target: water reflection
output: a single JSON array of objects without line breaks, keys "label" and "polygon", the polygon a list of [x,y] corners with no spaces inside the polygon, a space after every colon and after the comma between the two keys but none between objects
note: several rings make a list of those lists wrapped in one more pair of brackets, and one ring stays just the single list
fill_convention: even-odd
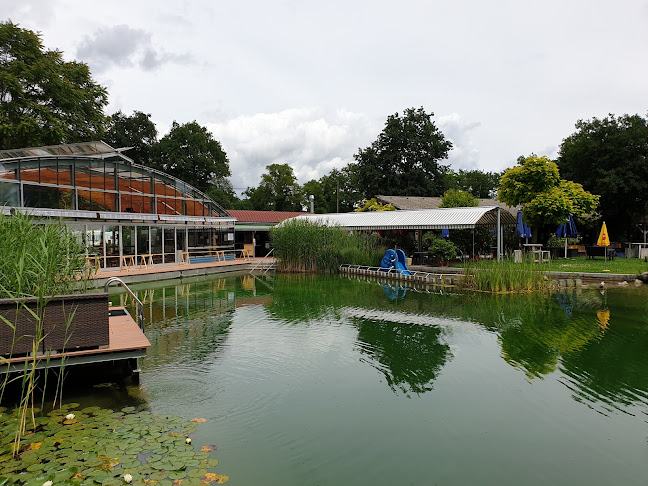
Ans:
[{"label": "water reflection", "polygon": [[393,284],[381,283],[385,295],[389,300],[396,301],[401,301],[405,298],[407,291],[407,287],[397,284]]},{"label": "water reflection", "polygon": [[[648,352],[648,305],[646,301],[646,289],[619,289],[601,292],[597,289],[564,291],[547,294],[540,293],[496,296],[487,294],[452,294],[408,292],[405,297],[397,300],[399,310],[419,314],[452,318],[475,322],[496,334],[501,348],[501,356],[507,363],[523,372],[528,380],[539,379],[558,372],[565,374],[558,380],[570,390],[573,399],[605,413],[629,406],[648,404]],[[374,362],[383,373],[390,369],[391,357],[383,358],[383,350],[398,349],[389,342],[394,339],[387,331],[397,329],[386,324],[375,327],[376,336],[362,352],[370,355],[372,347],[376,349]],[[381,302],[373,302],[373,308],[388,312],[391,303],[397,302],[383,297]],[[398,380],[389,374],[390,385]],[[381,288],[379,283],[363,282]],[[370,329],[366,323],[362,329]],[[412,389],[418,389],[416,381]],[[414,332],[415,326],[408,329]]]},{"label": "water reflection", "polygon": [[394,392],[401,392],[408,396],[427,392],[433,389],[433,383],[441,369],[452,356],[449,345],[440,342],[441,328],[400,322],[360,318],[352,318],[358,329],[358,350],[367,357],[361,360],[370,364],[384,375],[387,383]]},{"label": "water reflection", "polygon": [[494,295],[473,293],[435,293],[433,288],[415,292],[401,285],[390,285],[337,277],[279,275],[274,278],[260,279],[245,275],[237,278],[197,280],[142,288],[137,293],[146,304],[147,334],[153,346],[143,365],[145,370],[172,363],[218,358],[227,344],[237,310],[246,306],[260,306],[272,322],[302,329],[313,324],[323,329],[332,324],[349,323],[357,328],[356,344],[363,361],[380,371],[389,387],[398,394],[422,394],[432,390],[440,371],[453,356],[445,334],[453,322],[473,323],[497,337],[501,358],[531,381],[557,373],[565,374],[558,379],[576,400],[597,408],[614,409],[616,405],[645,404],[648,393],[648,324],[644,289],[616,289],[602,293],[597,290],[567,291],[551,294]]},{"label": "water reflection", "polygon": [[596,310],[596,321],[602,332],[600,340],[591,342],[577,353],[566,354],[562,360],[562,370],[566,376],[565,385],[570,387],[574,399],[586,403],[605,413],[621,409],[620,406],[648,405],[648,352],[648,315],[645,302],[645,297],[636,291],[618,289],[613,292],[605,291],[598,305],[607,308]]},{"label": "water reflection", "polygon": [[[208,355],[218,354],[220,348],[227,338],[236,304],[236,291],[240,283],[227,279],[214,279],[206,281],[183,281],[175,284],[134,290],[136,294],[143,303],[146,325],[146,334],[152,346],[142,364],[144,371],[162,365],[169,366],[175,361],[185,365],[192,361],[199,361]],[[120,298],[123,303],[133,309],[134,305],[126,294],[121,294]]]},{"label": "water reflection", "polygon": [[539,377],[555,371],[561,357],[568,353],[574,353],[586,346],[588,342],[599,339],[603,332],[590,309],[579,306],[579,297],[576,293],[568,294],[556,294],[552,299],[541,296],[534,296],[524,299],[524,305],[500,314],[497,327],[502,349],[502,357],[513,366],[522,368],[529,379]]}]

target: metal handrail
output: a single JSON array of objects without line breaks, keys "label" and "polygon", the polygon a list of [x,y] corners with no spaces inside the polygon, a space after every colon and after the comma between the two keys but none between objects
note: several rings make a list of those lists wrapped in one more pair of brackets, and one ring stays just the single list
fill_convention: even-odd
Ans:
[{"label": "metal handrail", "polygon": [[[256,270],[263,264],[264,264],[264,260],[268,257],[273,253],[274,248],[273,248],[258,262],[257,262],[255,266],[251,269],[249,273],[251,274]],[[269,269],[270,268],[266,268],[266,272],[265,270],[264,275]]]},{"label": "metal handrail", "polygon": [[109,277],[104,285],[105,292],[108,293],[108,289],[111,283],[116,283],[120,284],[133,299],[137,305],[137,310],[136,319],[137,323],[142,331],[144,331],[144,307],[142,302],[132,290],[128,287],[124,281],[117,277]]}]

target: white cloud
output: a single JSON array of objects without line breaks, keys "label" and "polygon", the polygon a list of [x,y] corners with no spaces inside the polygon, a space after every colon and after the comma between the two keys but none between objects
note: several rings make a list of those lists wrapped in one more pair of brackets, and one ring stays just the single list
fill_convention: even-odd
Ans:
[{"label": "white cloud", "polygon": [[132,28],[123,24],[99,29],[92,34],[85,37],[78,46],[77,57],[89,64],[95,73],[101,73],[113,67],[138,67],[145,70],[153,70],[169,62],[182,63],[188,61],[189,57],[166,52],[153,45],[151,33],[141,29]]},{"label": "white cloud", "polygon": [[478,168],[480,156],[480,150],[474,143],[472,137],[472,132],[476,129],[481,127],[481,122],[471,122],[464,120],[458,113],[453,113],[438,118],[438,126],[446,138],[450,140],[453,144],[453,148],[449,153],[447,162],[453,170],[458,171],[459,169],[470,170]]},{"label": "white cloud", "polygon": [[326,175],[334,168],[341,168],[351,162],[358,148],[370,144],[380,129],[365,115],[344,110],[328,113],[320,107],[305,107],[285,110],[277,113],[263,113],[247,116],[240,116],[222,123],[207,123],[206,126],[222,144],[229,158],[233,175],[232,182],[235,188],[240,189],[258,185],[267,165],[274,163],[287,163],[292,167],[300,183]]},{"label": "white cloud", "polygon": [[[36,30],[40,29],[34,26],[35,24],[41,27],[48,24],[52,21],[55,6],[53,0],[34,0],[30,1],[0,0],[0,12],[2,12],[2,20],[6,20],[10,19],[15,23],[19,23],[21,27]],[[29,20],[29,25],[22,25],[25,19]]]}]

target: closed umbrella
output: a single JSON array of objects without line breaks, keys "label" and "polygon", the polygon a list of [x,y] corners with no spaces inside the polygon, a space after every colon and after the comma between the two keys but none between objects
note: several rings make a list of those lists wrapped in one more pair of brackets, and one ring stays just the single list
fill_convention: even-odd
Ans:
[{"label": "closed umbrella", "polygon": [[527,224],[523,222],[523,218],[522,211],[518,211],[517,216],[517,224],[516,228],[521,238],[526,238],[528,244],[528,238],[532,237],[531,236],[531,229]]},{"label": "closed umbrella", "polygon": [[565,258],[567,258],[567,238],[574,238],[578,236],[578,232],[576,228],[575,223],[572,216],[569,214],[567,221],[563,224],[559,225],[556,234],[558,238],[565,237]]}]

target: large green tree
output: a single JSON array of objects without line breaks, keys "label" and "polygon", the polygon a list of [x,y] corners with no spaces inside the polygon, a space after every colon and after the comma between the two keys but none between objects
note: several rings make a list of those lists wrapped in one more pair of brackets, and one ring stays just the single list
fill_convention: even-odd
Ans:
[{"label": "large green tree", "polygon": [[558,165],[563,176],[582,184],[585,189],[601,196],[601,211],[611,234],[616,234],[618,239],[632,236],[632,223],[643,220],[648,204],[648,119],[635,115],[626,115],[617,117],[610,115],[602,119],[581,120],[576,123],[576,132],[565,139],[560,147]]},{"label": "large green tree", "polygon": [[243,193],[249,200],[253,209],[258,210],[293,211],[302,211],[302,191],[292,168],[287,164],[271,164],[266,167],[266,172],[262,176],[260,185],[256,188],[249,188]]},{"label": "large green tree", "polygon": [[155,125],[151,119],[151,115],[135,110],[131,116],[126,115],[120,111],[115,113],[109,117],[106,133],[104,137],[104,141],[115,148],[131,147],[133,148],[125,153],[137,163],[143,165],[150,165],[152,161],[152,155],[153,147],[157,142],[157,130]]},{"label": "large green tree", "polygon": [[457,172],[449,171],[448,176],[448,184],[451,189],[457,189],[471,193],[475,198],[490,198],[495,196],[500,180],[502,174],[494,172],[486,172],[479,170],[463,170],[461,169]]},{"label": "large green tree", "polygon": [[565,222],[569,215],[576,216],[586,216],[596,209],[599,197],[584,190],[580,184],[570,181],[561,179],[557,165],[545,156],[539,157],[534,155],[524,158],[518,159],[519,166],[507,170],[502,177],[498,195],[499,200],[512,207],[522,204],[525,219],[531,226],[558,225]]},{"label": "large green tree", "polygon": [[378,194],[417,196],[439,196],[446,190],[446,173],[449,167],[439,164],[441,160],[446,159],[452,144],[436,126],[432,119],[433,113],[426,113],[422,107],[418,109],[411,108],[404,110],[402,117],[398,113],[389,116],[383,130],[375,141],[368,147],[360,150],[354,157],[356,162],[351,167],[363,196],[368,199]]},{"label": "large green tree", "polygon": [[65,62],[59,50],[46,50],[42,44],[40,34],[24,29],[11,22],[1,22],[0,27],[0,149],[6,149],[87,141],[101,139],[104,131],[105,118],[103,110],[107,103],[107,91],[93,80],[87,65],[76,61]]},{"label": "large green tree", "polygon": [[203,192],[208,192],[222,178],[230,176],[229,160],[221,145],[206,128],[201,126],[195,121],[181,125],[174,121],[170,132],[166,135],[153,147],[153,165],[163,171],[179,179],[192,185]]},{"label": "large green tree", "polygon": [[324,213],[349,212],[359,205],[362,200],[361,194],[348,166],[340,170],[334,169],[328,174],[323,176],[318,180],[312,180],[304,184],[302,191],[303,195],[303,205],[309,208],[308,195],[315,195],[315,213]]}]

